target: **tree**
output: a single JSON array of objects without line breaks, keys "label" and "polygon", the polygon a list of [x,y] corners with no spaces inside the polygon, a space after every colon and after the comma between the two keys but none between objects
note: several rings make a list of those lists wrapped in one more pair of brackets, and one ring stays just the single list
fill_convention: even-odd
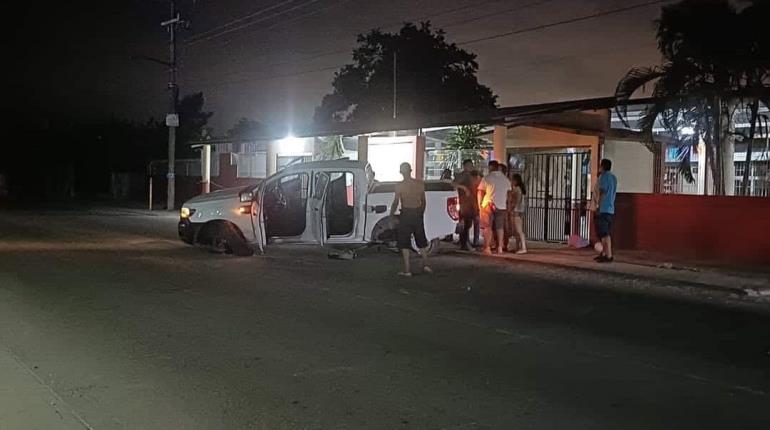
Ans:
[{"label": "tree", "polygon": [[206,125],[214,112],[207,112],[202,110],[205,103],[205,99],[202,92],[198,92],[183,97],[179,102],[177,106],[177,110],[179,117],[179,126],[177,130],[177,146],[176,151],[178,158],[190,158],[196,156],[189,144],[192,141],[201,140],[204,136],[207,130]]},{"label": "tree", "polygon": [[319,160],[336,160],[342,158],[344,154],[343,136],[329,136],[318,138],[318,153],[316,157]]},{"label": "tree", "polygon": [[[714,182],[714,194],[732,194],[734,187],[734,152],[736,111],[749,99],[758,100],[767,92],[770,63],[766,54],[758,50],[767,44],[761,30],[763,21],[751,15],[767,8],[758,1],[740,12],[726,0],[684,0],[676,4],[664,6],[657,24],[657,41],[664,62],[661,66],[633,68],[619,83],[615,94],[621,102],[630,99],[634,93],[649,84],[653,84],[653,101],[645,110],[638,124],[649,141],[645,142],[651,150],[655,147],[654,126],[658,121],[676,144],[683,148],[697,147],[701,139],[705,144],[707,157]],[[687,178],[691,179],[689,151],[685,151],[681,166]],[[617,110],[628,126],[625,107]]]},{"label": "tree", "polygon": [[253,139],[265,134],[266,128],[261,122],[243,117],[241,117],[227,132],[227,136],[232,138],[247,139]]},{"label": "tree", "polygon": [[448,136],[446,148],[452,151],[446,158],[443,164],[445,168],[453,169],[460,165],[464,159],[471,159],[475,164],[483,160],[482,152],[488,144],[481,136],[484,132],[484,128],[480,125],[463,125],[455,128],[455,130]]},{"label": "tree", "polygon": [[429,22],[418,24],[406,23],[398,33],[387,33],[377,29],[358,36],[357,40],[359,45],[353,52],[353,64],[348,64],[336,73],[332,84],[333,92],[325,96],[315,113],[315,122],[323,123],[391,118],[393,114],[394,82],[396,87],[397,115],[410,117],[450,112],[490,109],[495,107],[497,98],[489,87],[479,84],[476,75],[478,68],[476,55],[463,50],[452,43],[448,43],[442,30],[433,30]]}]

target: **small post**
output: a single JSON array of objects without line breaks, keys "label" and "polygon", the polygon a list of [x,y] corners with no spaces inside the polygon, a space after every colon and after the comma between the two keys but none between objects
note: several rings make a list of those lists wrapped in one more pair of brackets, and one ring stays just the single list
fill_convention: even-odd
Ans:
[{"label": "small post", "polygon": [[397,54],[394,49],[393,56],[393,119],[397,119]]},{"label": "small post", "polygon": [[149,211],[153,211],[153,179],[151,175],[149,177]]},{"label": "small post", "polygon": [[201,149],[201,164],[202,182],[202,193],[206,194],[210,192],[211,173],[211,144],[204,144]]}]

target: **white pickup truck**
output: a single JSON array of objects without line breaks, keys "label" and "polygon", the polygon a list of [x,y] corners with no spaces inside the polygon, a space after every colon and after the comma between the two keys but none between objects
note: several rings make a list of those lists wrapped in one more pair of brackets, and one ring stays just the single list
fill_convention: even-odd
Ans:
[{"label": "white pickup truck", "polygon": [[[216,251],[250,256],[256,249],[262,253],[267,245],[282,243],[318,244],[323,245],[346,244],[386,243],[396,240],[388,221],[390,207],[394,198],[395,183],[381,183],[374,181],[370,165],[363,163],[345,159],[341,160],[312,162],[290,166],[257,185],[244,188],[226,189],[195,197],[185,202],[181,210],[178,231],[181,239],[188,244],[202,244]],[[427,180],[425,222],[426,234],[430,241],[430,251],[435,252],[441,239],[453,234],[459,214],[457,196],[451,184]]]}]

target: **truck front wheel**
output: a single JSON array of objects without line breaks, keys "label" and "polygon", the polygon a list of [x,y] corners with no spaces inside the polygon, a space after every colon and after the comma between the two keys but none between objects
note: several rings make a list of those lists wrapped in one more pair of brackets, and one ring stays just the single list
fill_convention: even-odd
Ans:
[{"label": "truck front wheel", "polygon": [[245,240],[237,227],[230,223],[224,222],[215,222],[205,225],[199,236],[199,243],[203,244],[210,252],[217,253],[226,253],[238,256],[248,256],[253,255],[254,251]]}]

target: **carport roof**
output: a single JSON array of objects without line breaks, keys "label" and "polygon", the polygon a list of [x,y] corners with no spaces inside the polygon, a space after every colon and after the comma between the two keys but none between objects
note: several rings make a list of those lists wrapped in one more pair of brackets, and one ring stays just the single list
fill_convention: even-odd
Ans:
[{"label": "carport roof", "polygon": [[[505,107],[487,110],[456,112],[421,117],[399,118],[395,119],[389,118],[365,121],[322,124],[318,124],[291,130],[273,128],[270,132],[251,138],[232,138],[226,137],[214,138],[203,141],[190,142],[191,145],[198,144],[246,143],[257,141],[281,139],[290,134],[296,137],[351,136],[382,132],[475,124],[487,125],[516,123],[538,115],[606,109],[618,106],[619,102],[615,97],[596,98],[529,105]],[[649,99],[637,99],[623,103],[630,105],[641,105],[649,103]]]}]

